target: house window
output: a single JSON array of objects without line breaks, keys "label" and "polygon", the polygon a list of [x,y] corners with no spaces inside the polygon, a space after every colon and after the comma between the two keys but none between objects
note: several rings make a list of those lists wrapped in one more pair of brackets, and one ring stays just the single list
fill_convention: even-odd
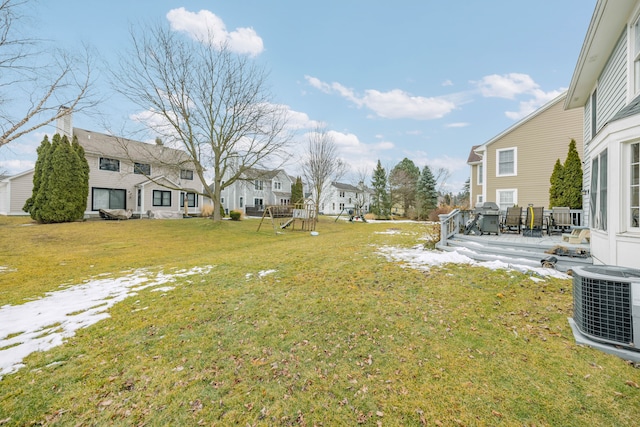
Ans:
[{"label": "house window", "polygon": [[496,199],[498,204],[501,211],[506,211],[508,207],[513,207],[517,202],[517,189],[504,189],[502,190],[496,190]]},{"label": "house window", "polygon": [[150,164],[134,163],[134,174],[142,174],[147,176],[151,175],[151,168]]},{"label": "house window", "polygon": [[594,90],[594,91],[591,96],[591,138],[595,138],[597,131],[597,115],[596,111],[597,101],[597,90]]},{"label": "house window", "polygon": [[92,190],[92,210],[97,211],[100,209],[126,209],[126,190],[121,189],[94,188]]},{"label": "house window", "polygon": [[254,189],[257,190],[263,190],[263,181],[261,180],[255,180],[254,183]]},{"label": "house window", "polygon": [[261,208],[263,204],[263,199],[261,198],[254,198],[254,205],[255,207],[259,207]]},{"label": "house window", "polygon": [[137,205],[139,208],[142,204],[142,189],[138,188],[137,191]]},{"label": "house window", "polygon": [[193,180],[193,170],[189,170],[183,169],[180,173],[180,178],[186,180]]},{"label": "house window", "polygon": [[239,200],[239,207],[242,208],[243,208],[243,205],[244,201],[243,197],[240,197]]},{"label": "house window", "polygon": [[102,170],[118,172],[120,171],[120,161],[116,159],[107,158],[101,157],[99,160],[99,169]]},{"label": "house window", "polygon": [[607,160],[608,154],[605,148],[599,155],[594,157],[592,161],[590,197],[590,218],[591,228],[607,231],[607,171],[608,167]]},{"label": "house window", "polygon": [[344,211],[345,205],[344,203],[340,203],[339,205],[339,209],[342,211],[343,209]]},{"label": "house window", "polygon": [[633,44],[634,78],[634,87],[635,93],[640,92],[640,16],[633,26],[633,35],[634,39]]},{"label": "house window", "polygon": [[332,203],[332,211],[335,211],[335,203]]},{"label": "house window", "polygon": [[171,206],[171,191],[159,190],[153,190],[153,206]]},{"label": "house window", "polygon": [[345,197],[345,193],[344,191],[340,191],[339,193],[339,197]]},{"label": "house window", "polygon": [[477,183],[478,185],[482,185],[483,183],[483,165],[481,164],[479,164],[477,168]]},{"label": "house window", "polygon": [[483,196],[481,195],[477,195],[477,203],[483,203]]},{"label": "house window", "polygon": [[640,228],[639,218],[640,212],[640,143],[631,143],[630,164],[630,177],[629,186],[630,190],[629,215],[629,226],[635,228]]},{"label": "house window", "polygon": [[274,189],[276,190],[280,190],[281,188],[281,183],[277,181],[275,181],[274,184]]},{"label": "house window", "polygon": [[[188,207],[198,207],[198,202],[197,204],[198,199],[197,195],[194,193],[181,193],[180,207],[184,207],[184,203],[185,195],[186,195]],[[221,203],[225,203],[222,200]]]},{"label": "house window", "polygon": [[517,166],[516,162],[517,154],[517,148],[510,148],[508,149],[496,150],[497,162],[496,164],[497,168],[496,172],[496,176],[513,176],[517,175]]}]

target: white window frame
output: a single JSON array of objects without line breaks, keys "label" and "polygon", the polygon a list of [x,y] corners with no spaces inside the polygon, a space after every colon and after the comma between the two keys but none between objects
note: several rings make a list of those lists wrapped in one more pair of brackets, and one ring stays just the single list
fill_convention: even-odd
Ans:
[{"label": "white window frame", "polygon": [[[634,145],[640,152],[640,141],[633,141],[625,145],[623,152],[624,158],[624,162],[628,167],[624,182],[625,195],[623,213],[624,211],[624,224],[626,224],[626,230],[637,233],[640,232],[640,221],[636,214],[634,217],[633,210],[635,209],[640,212],[640,183],[640,159],[636,157],[635,162],[632,156]],[[636,192],[636,201],[633,200],[633,193]],[[635,170],[635,183],[634,180],[634,168]]]},{"label": "white window frame", "polygon": [[[506,211],[506,208],[518,205],[518,189],[514,188],[509,188],[511,189],[497,189],[496,192],[496,203],[499,207],[501,212],[502,211]],[[510,202],[510,206],[504,205],[501,202],[501,197],[502,193],[512,193],[513,197],[512,198],[512,202]]]},{"label": "white window frame", "polygon": [[482,203],[483,203],[483,196],[484,195],[480,194],[476,196],[476,202],[477,204]]},{"label": "white window frame", "polygon": [[[517,147],[508,147],[510,148],[498,149],[496,151],[496,177],[517,176]],[[508,173],[500,174],[500,154],[503,152],[513,151],[513,173]]]},{"label": "white window frame", "polygon": [[[608,227],[608,194],[609,178],[608,174],[609,164],[609,150],[606,148],[591,157],[591,176],[590,191],[590,199],[589,203],[590,209],[589,217],[590,221],[590,228],[600,230],[606,232]],[[606,156],[606,168],[603,174],[603,155]]]},{"label": "white window frame", "polygon": [[640,93],[640,16],[638,16],[634,22],[631,27],[630,36],[630,46],[632,58],[632,72],[633,80],[632,78],[633,85],[632,89],[634,96]]},{"label": "white window frame", "polygon": [[477,185],[482,185],[484,184],[483,171],[483,164],[481,163],[477,165]]}]

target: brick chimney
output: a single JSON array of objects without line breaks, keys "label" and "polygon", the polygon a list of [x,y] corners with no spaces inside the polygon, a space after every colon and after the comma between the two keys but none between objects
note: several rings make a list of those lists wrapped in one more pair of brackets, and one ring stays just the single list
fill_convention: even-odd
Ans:
[{"label": "brick chimney", "polygon": [[56,133],[58,133],[62,136],[67,136],[71,141],[72,135],[72,111],[68,107],[64,106],[60,106],[58,112],[59,116],[56,123]]}]

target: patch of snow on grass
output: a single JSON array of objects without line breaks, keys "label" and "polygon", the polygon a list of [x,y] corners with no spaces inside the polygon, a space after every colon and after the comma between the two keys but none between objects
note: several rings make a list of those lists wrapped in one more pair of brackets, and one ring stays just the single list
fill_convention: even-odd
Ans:
[{"label": "patch of snow on grass", "polygon": [[258,273],[259,277],[265,277],[267,275],[272,274],[276,272],[277,271],[272,269],[270,270],[263,270]]},{"label": "patch of snow on grass", "polygon": [[409,267],[423,270],[427,270],[431,267],[438,266],[451,263],[478,266],[495,270],[514,270],[522,272],[526,274],[535,274],[542,277],[552,277],[569,280],[570,276],[551,268],[534,267],[523,264],[516,264],[503,261],[498,256],[496,260],[481,262],[475,261],[469,257],[457,251],[450,252],[435,250],[425,250],[422,245],[417,245],[411,248],[401,248],[386,246],[379,248],[378,252],[390,261],[402,261]]},{"label": "patch of snow on grass", "polygon": [[[45,297],[30,301],[20,305],[7,305],[0,307],[0,379],[5,375],[14,372],[23,367],[22,360],[34,351],[44,351],[62,344],[66,338],[73,336],[76,330],[92,325],[101,320],[109,317],[108,309],[117,303],[143,289],[173,283],[177,278],[200,274],[206,274],[211,270],[211,266],[193,268],[189,270],[181,270],[168,274],[161,272],[155,275],[147,270],[138,270],[124,277],[96,279],[57,291],[47,293]],[[167,287],[158,289],[167,290]]]}]

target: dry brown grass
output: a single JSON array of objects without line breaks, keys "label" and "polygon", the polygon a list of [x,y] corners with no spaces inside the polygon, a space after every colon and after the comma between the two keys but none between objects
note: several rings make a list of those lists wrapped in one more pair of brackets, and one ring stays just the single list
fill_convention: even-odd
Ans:
[{"label": "dry brown grass", "polygon": [[[81,331],[61,346],[26,358],[26,367],[0,380],[0,424],[13,425],[376,425],[635,426],[640,418],[640,371],[616,357],[576,345],[566,320],[571,314],[571,281],[551,279],[539,283],[522,274],[451,265],[425,272],[387,261],[375,252],[380,246],[411,247],[429,230],[423,223],[393,223],[394,233],[388,233],[389,223],[352,223],[323,218],[318,225],[318,237],[302,231],[276,235],[269,225],[256,232],[258,220],[214,222],[208,219],[108,221],[25,227],[26,220],[0,217],[0,263],[13,271],[0,272],[0,305],[15,304],[57,289],[61,283],[77,283],[103,273],[122,275],[121,271],[141,267],[156,269],[213,265],[213,269],[202,277],[177,282],[175,290],[163,294],[145,290],[113,307],[110,318]],[[260,278],[258,271],[271,269],[277,272]]]}]

